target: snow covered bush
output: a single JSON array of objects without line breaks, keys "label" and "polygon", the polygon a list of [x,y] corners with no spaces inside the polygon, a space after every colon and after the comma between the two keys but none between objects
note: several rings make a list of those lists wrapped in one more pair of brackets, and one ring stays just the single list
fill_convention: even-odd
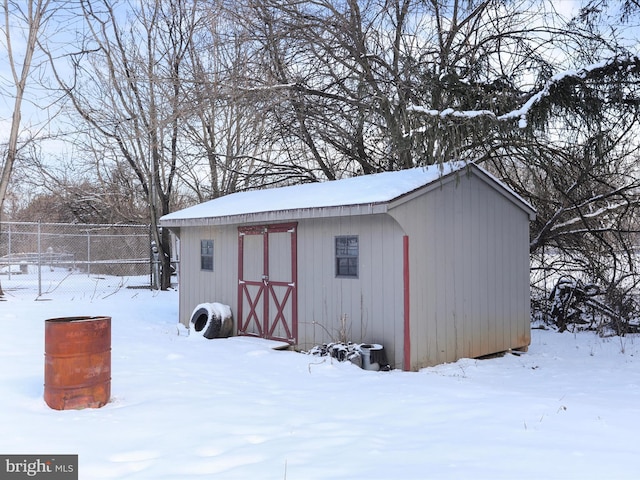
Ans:
[{"label": "snow covered bush", "polygon": [[637,302],[631,295],[617,289],[605,290],[595,283],[588,283],[569,275],[565,275],[559,278],[551,292],[548,301],[547,323],[554,325],[559,331],[593,330],[602,336],[618,335],[622,336],[628,333],[640,333],[639,308]]}]

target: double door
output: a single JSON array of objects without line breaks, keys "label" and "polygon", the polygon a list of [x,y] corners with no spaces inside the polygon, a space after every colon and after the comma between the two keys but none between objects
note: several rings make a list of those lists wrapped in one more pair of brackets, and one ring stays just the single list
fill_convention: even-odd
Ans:
[{"label": "double door", "polygon": [[242,227],[238,229],[238,320],[238,334],[247,335],[283,341],[293,344],[297,343],[297,223],[287,223]]}]

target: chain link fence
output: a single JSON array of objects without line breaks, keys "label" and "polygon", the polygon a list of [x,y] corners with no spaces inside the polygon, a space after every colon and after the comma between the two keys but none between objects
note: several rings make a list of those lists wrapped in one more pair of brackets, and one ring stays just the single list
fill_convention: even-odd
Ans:
[{"label": "chain link fence", "polygon": [[152,288],[153,282],[154,261],[151,249],[150,231],[148,225],[104,225],[1,222],[0,227],[0,283],[4,292],[10,295],[12,291],[28,289],[36,292],[39,298],[56,292],[79,293],[95,295],[103,295],[121,288]]}]

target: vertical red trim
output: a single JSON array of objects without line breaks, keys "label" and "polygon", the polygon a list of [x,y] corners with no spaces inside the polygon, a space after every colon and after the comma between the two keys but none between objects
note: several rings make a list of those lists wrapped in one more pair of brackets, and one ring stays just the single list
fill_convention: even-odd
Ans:
[{"label": "vertical red trim", "polygon": [[240,322],[238,330],[242,330],[243,314],[243,282],[244,278],[243,274],[244,242],[244,234],[239,227],[238,244],[238,289],[237,300],[238,304],[237,315],[238,322]]},{"label": "vertical red trim", "polygon": [[404,335],[403,370],[407,371],[411,371],[411,346],[410,323],[410,297],[409,246],[409,238],[406,234],[403,238],[403,286],[404,308]]},{"label": "vertical red trim", "polygon": [[298,307],[297,284],[298,280],[297,275],[297,223],[291,227],[291,254],[292,256],[291,261],[292,273],[291,271],[292,285],[291,311],[292,316],[291,321],[292,325],[292,336],[295,343],[298,341]]},{"label": "vertical red trim", "polygon": [[262,332],[269,332],[269,324],[270,320],[269,315],[270,299],[271,301],[269,282],[270,282],[269,275],[270,274],[269,267],[269,230],[268,226],[264,226],[262,231],[263,239],[263,270],[262,281],[265,291],[263,302],[263,319]]}]

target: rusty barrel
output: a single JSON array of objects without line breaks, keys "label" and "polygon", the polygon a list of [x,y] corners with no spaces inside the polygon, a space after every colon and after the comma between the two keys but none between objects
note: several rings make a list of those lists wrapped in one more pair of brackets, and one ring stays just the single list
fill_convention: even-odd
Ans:
[{"label": "rusty barrel", "polygon": [[44,398],[49,407],[58,410],[89,408],[100,408],[110,400],[111,366],[111,317],[90,317],[64,317],[45,320],[45,373]]}]

